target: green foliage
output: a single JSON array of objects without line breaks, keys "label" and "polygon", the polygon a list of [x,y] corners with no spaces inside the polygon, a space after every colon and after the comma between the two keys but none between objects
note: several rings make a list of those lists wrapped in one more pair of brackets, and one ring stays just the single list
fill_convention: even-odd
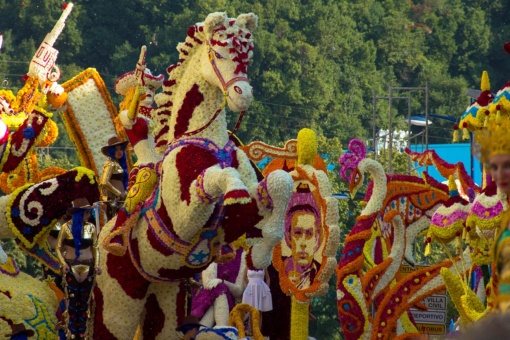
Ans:
[{"label": "green foliage", "polygon": [[[398,174],[407,174],[416,175],[416,171],[413,170],[413,164],[409,160],[408,155],[393,148],[392,155],[392,165],[393,173]],[[389,173],[389,167],[390,161],[389,157],[390,155],[388,149],[382,149],[379,153],[378,158],[377,156],[377,161],[381,163],[386,173]],[[369,157],[373,157],[372,153]]]},{"label": "green foliage", "polygon": [[12,239],[1,239],[0,244],[7,254],[11,256],[15,259],[16,263],[20,270],[34,277],[42,277],[42,271],[40,262],[25,253],[17,246],[16,242]]}]

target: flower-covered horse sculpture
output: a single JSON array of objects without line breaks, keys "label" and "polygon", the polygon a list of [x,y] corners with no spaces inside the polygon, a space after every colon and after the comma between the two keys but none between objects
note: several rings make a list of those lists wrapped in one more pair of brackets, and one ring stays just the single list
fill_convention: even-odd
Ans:
[{"label": "flower-covered horse sculpture", "polygon": [[[181,61],[168,69],[169,79],[163,83],[163,93],[156,96],[157,108],[151,113],[158,125],[156,129],[157,147],[165,152],[163,160],[156,165],[159,182],[149,199],[138,206],[122,225],[115,226],[116,237],[111,237],[114,219],[107,224],[100,235],[101,249],[100,264],[103,274],[98,278],[95,293],[96,312],[93,339],[132,339],[138,324],[144,339],[176,339],[175,326],[184,318],[185,308],[182,279],[202,271],[212,260],[220,246],[227,244],[246,234],[247,244],[252,246],[246,257],[248,267],[262,268],[270,265],[273,247],[283,238],[283,218],[292,189],[292,179],[284,171],[276,171],[260,182],[246,155],[230,141],[226,124],[225,101],[233,111],[247,110],[252,98],[252,90],[246,76],[248,62],[252,55],[253,44],[250,33],[256,26],[257,17],[253,14],[240,15],[237,19],[229,18],[223,13],[213,13],[203,22],[190,27],[185,42],[178,45]],[[116,255],[107,253],[105,249],[116,249]]]}]

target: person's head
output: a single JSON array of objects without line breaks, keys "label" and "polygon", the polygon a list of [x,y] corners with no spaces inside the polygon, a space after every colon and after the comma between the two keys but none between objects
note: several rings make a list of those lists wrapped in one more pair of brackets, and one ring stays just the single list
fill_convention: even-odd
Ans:
[{"label": "person's head", "polygon": [[497,154],[489,157],[489,166],[490,174],[493,180],[501,191],[507,195],[510,195],[510,154]]},{"label": "person's head", "polygon": [[510,332],[510,315],[506,313],[492,313],[481,319],[477,321],[471,325],[458,337],[455,339],[462,340],[473,340],[484,339],[499,340],[508,339]]},{"label": "person's head", "polygon": [[114,137],[109,138],[107,145],[103,146],[101,150],[104,155],[110,158],[118,161],[124,158],[125,158],[125,150],[128,143],[127,141],[122,141],[116,136],[112,136]]},{"label": "person's head", "polygon": [[187,339],[194,339],[200,327],[202,327],[202,326],[199,322],[199,318],[193,315],[189,315],[185,317],[183,322],[176,328],[176,331],[178,331],[182,332],[186,340]]},{"label": "person's head", "polygon": [[80,256],[81,240],[82,242],[83,225],[87,222],[91,215],[91,211],[93,208],[89,203],[87,199],[83,197],[81,197],[72,201],[72,207],[67,210],[67,214],[71,216],[71,232],[73,236],[74,242],[76,259]]},{"label": "person's head", "polygon": [[510,126],[510,120],[506,118],[502,118],[498,122],[495,120],[489,121],[486,128],[480,130],[475,133],[476,149],[477,155],[483,163],[487,164],[489,172],[493,180],[501,191],[510,196],[510,136],[509,132]]},{"label": "person's head", "polygon": [[200,327],[199,326],[189,325],[185,325],[181,331],[186,339],[194,339]]},{"label": "person's head", "polygon": [[112,159],[119,160],[124,156],[125,149],[124,148],[122,145],[116,145],[116,146],[109,148],[108,152]]}]

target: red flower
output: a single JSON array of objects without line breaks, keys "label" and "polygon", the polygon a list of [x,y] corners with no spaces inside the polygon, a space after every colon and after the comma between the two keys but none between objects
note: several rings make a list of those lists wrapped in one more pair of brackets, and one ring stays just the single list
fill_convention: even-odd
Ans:
[{"label": "red flower", "polygon": [[506,42],[508,43],[505,43],[503,49],[504,47],[505,53],[506,51],[509,55],[510,53],[510,42]]},{"label": "red flower", "polygon": [[68,4],[66,3],[65,2],[62,6],[62,10],[65,10],[67,8]]},{"label": "red flower", "polygon": [[28,78],[28,75],[26,74],[24,75],[23,76],[21,79],[22,82],[26,82]]}]

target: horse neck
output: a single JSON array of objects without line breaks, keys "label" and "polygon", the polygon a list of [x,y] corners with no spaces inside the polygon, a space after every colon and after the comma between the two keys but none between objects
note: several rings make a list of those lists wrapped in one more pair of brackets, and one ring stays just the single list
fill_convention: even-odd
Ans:
[{"label": "horse neck", "polygon": [[[184,131],[191,132],[200,129],[207,124],[221,107],[223,99],[223,92],[217,87],[207,82],[201,73],[201,55],[206,55],[197,51],[197,55],[195,55],[187,62],[188,66],[177,83],[178,88],[175,91],[173,103],[173,110],[170,123],[170,136],[179,137]],[[228,141],[228,135],[225,109],[221,109],[218,115],[207,128],[199,132],[182,138],[194,138],[199,137],[209,139],[216,143],[219,147],[223,147]]]}]

